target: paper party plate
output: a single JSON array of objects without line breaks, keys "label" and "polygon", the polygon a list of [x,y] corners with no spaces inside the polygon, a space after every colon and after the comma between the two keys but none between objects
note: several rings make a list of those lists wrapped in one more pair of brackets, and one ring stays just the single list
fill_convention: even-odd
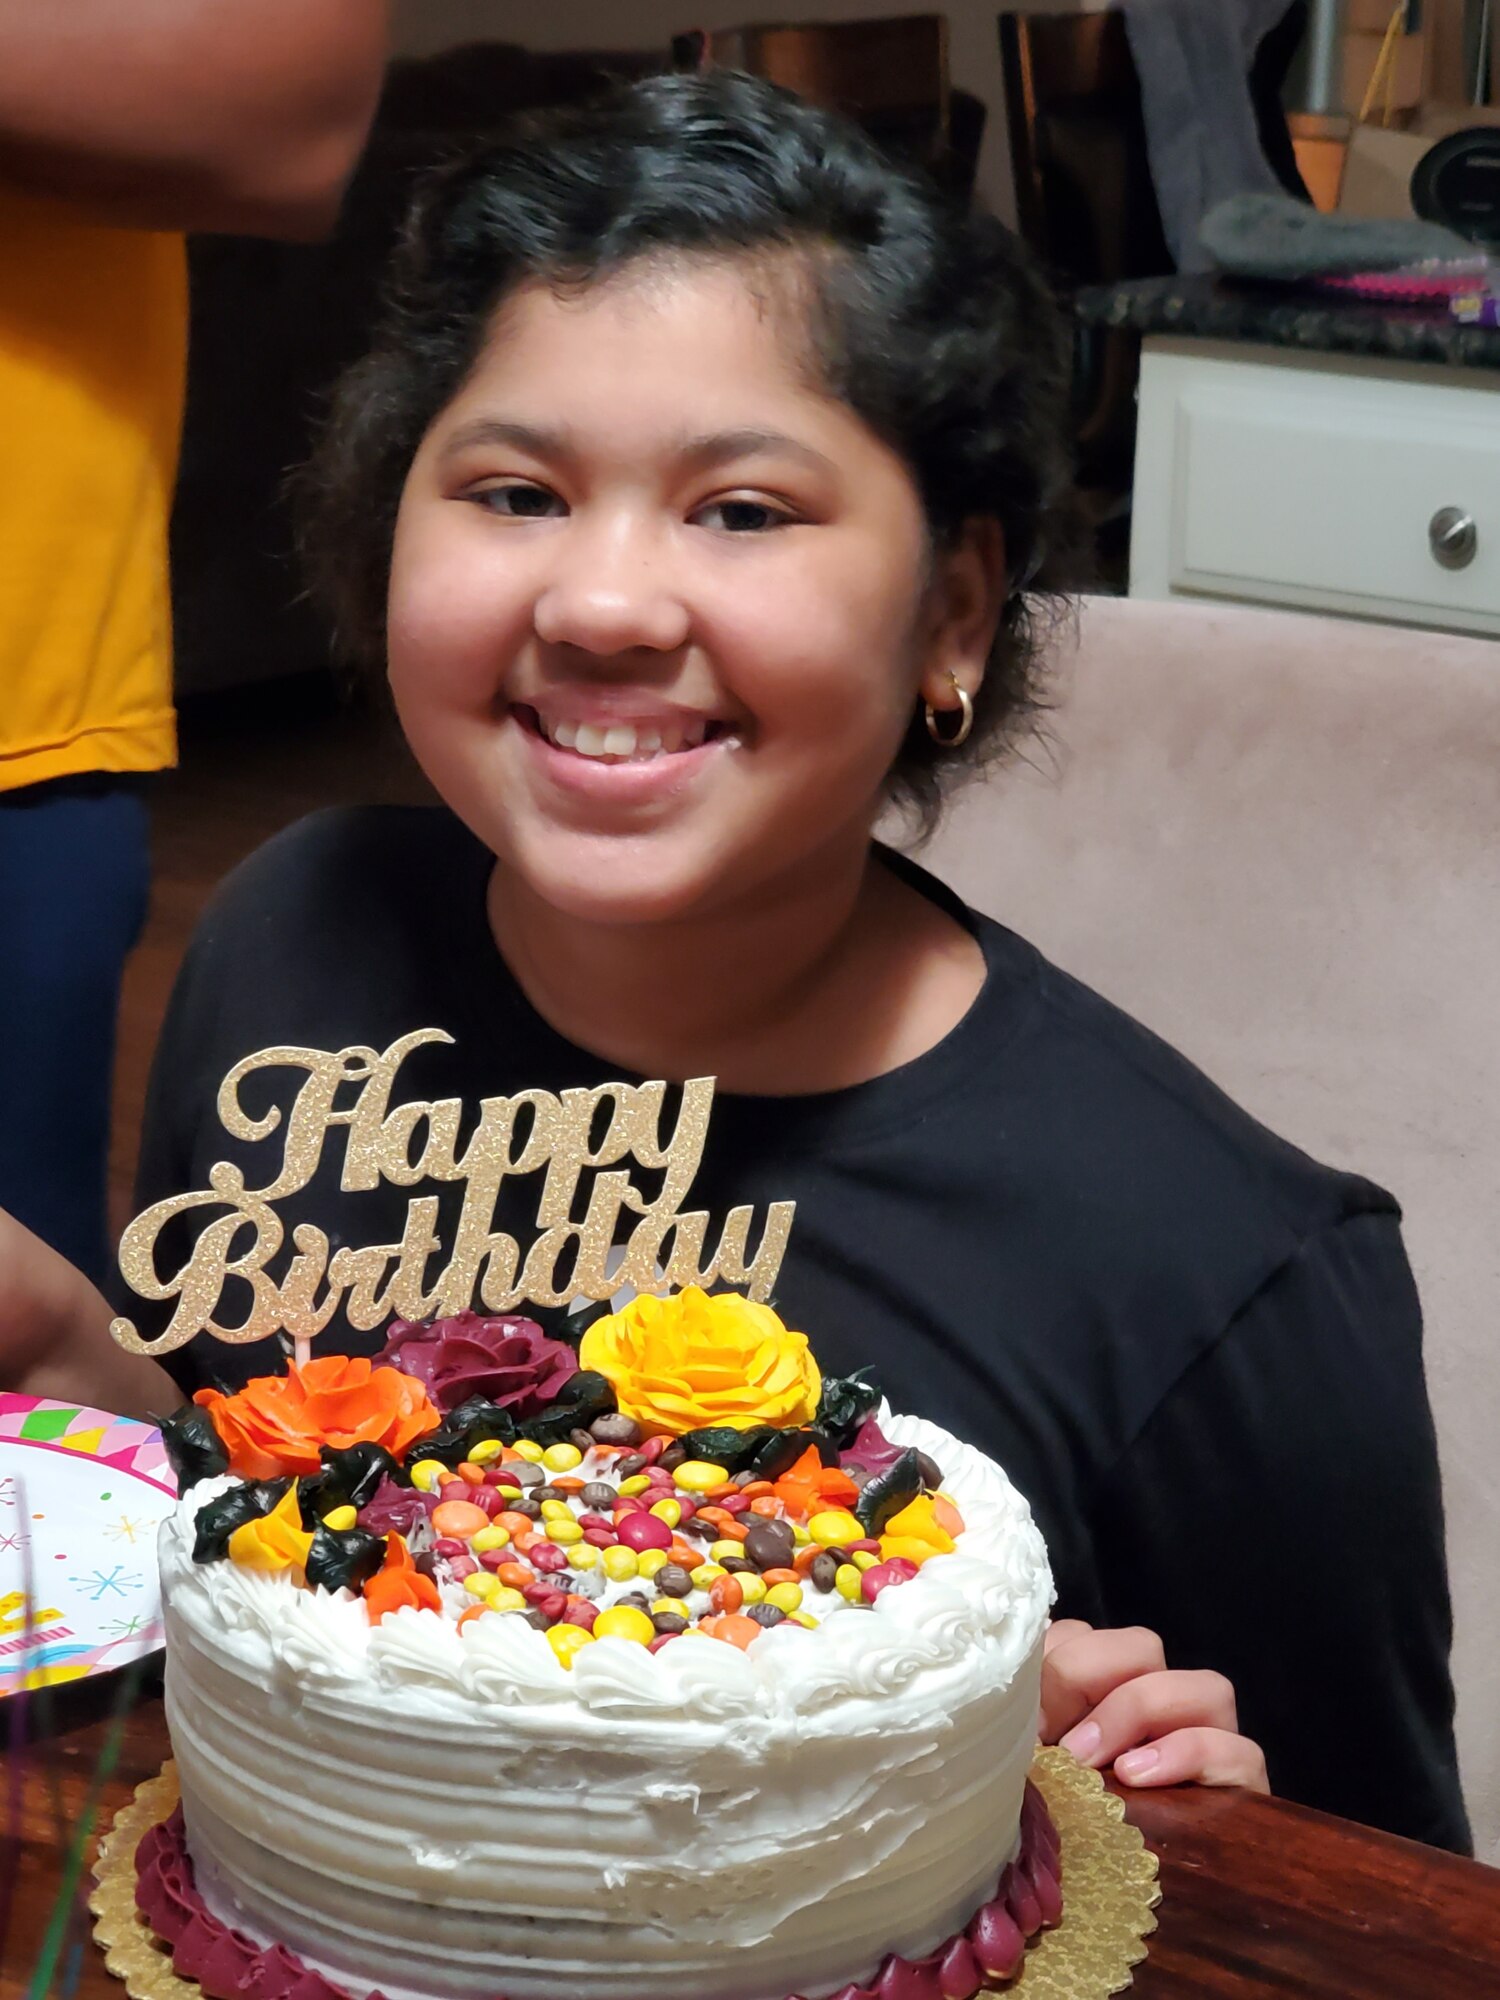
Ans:
[{"label": "paper party plate", "polygon": [[0,1393],[0,1696],[114,1670],[157,1649],[162,1642],[156,1539],[159,1524],[176,1500],[176,1486],[158,1430],[149,1425],[69,1404]]}]

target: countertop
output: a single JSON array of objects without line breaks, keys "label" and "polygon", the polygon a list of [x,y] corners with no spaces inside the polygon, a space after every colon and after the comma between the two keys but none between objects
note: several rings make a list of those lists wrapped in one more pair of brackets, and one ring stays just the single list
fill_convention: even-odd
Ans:
[{"label": "countertop", "polygon": [[1319,297],[1306,290],[1194,275],[1175,275],[1081,289],[1071,302],[1077,318],[1091,326],[1129,328],[1144,334],[1165,334],[1468,368],[1500,369],[1500,330],[1464,325],[1439,312]]}]

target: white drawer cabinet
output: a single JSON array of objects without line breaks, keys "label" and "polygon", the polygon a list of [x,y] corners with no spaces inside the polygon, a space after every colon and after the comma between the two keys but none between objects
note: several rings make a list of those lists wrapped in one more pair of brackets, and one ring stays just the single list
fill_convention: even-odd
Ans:
[{"label": "white drawer cabinet", "polygon": [[1151,337],[1143,346],[1132,516],[1130,594],[1146,598],[1194,596],[1283,605],[1500,636],[1500,372],[1398,363],[1246,345]]}]

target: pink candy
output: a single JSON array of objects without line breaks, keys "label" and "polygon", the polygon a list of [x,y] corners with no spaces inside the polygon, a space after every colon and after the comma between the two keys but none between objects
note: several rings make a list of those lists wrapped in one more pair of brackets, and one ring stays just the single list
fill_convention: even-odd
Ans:
[{"label": "pink candy", "polygon": [[873,1603],[883,1589],[912,1580],[918,1573],[918,1567],[908,1559],[896,1557],[884,1563],[873,1566],[863,1572],[861,1582],[862,1594],[866,1602]]},{"label": "pink candy", "polygon": [[[629,1514],[617,1522],[616,1532],[620,1543],[638,1553],[650,1549],[669,1550],[673,1539],[671,1530],[663,1519],[648,1512],[638,1511]],[[540,1551],[533,1550],[533,1561]]]}]

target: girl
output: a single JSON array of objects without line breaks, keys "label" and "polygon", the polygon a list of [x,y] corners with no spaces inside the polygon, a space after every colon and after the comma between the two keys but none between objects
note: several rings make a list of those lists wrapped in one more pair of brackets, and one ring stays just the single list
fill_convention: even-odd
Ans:
[{"label": "girl", "polygon": [[[323,814],[274,841],[224,886],[187,957],[158,1054],[139,1184],[142,1204],[207,1183],[219,1159],[268,1185],[286,1134],[229,1138],[215,1115],[219,1080],[252,1050],[389,1048],[418,1028],[445,1030],[402,1062],[391,1101],[485,1098],[627,1078],[716,1076],[720,1092],[691,1201],[710,1216],[797,1199],[774,1296],[835,1372],[873,1362],[894,1405],[919,1409],[991,1450],[1031,1498],[1060,1586],[1045,1695],[1047,1735],[1130,1782],[1266,1782],[1253,1733],[1292,1796],[1457,1847],[1467,1839],[1454,1770],[1441,1512],[1414,1297],[1389,1196],[1301,1157],[1251,1122],[1172,1052],[871,838],[889,799],[931,816],[944,781],[996,752],[1032,709],[1039,620],[1071,544],[1062,446],[1066,347],[1046,291],[1010,235],[888,164],[851,128],[765,85],[722,74],[650,80],[584,112],[547,118],[444,174],[412,220],[372,354],[343,385],[305,488],[311,565],[347,647],[385,671],[405,733],[445,808]],[[401,1244],[413,1197],[429,1200],[434,1275],[454,1246],[454,1183],[361,1186],[331,1139],[313,1176],[277,1210],[343,1244]],[[101,1303],[29,1260],[50,1297],[12,1344],[12,1377],[99,1397],[106,1368],[141,1401],[145,1364],[107,1355]],[[169,1357],[179,1388],[261,1372],[279,1356],[200,1339]],[[290,1064],[246,1079],[246,1113],[286,1112],[303,1073]],[[524,1236],[536,1193],[508,1183],[486,1228]],[[380,1345],[336,1319],[323,1344]]]}]

